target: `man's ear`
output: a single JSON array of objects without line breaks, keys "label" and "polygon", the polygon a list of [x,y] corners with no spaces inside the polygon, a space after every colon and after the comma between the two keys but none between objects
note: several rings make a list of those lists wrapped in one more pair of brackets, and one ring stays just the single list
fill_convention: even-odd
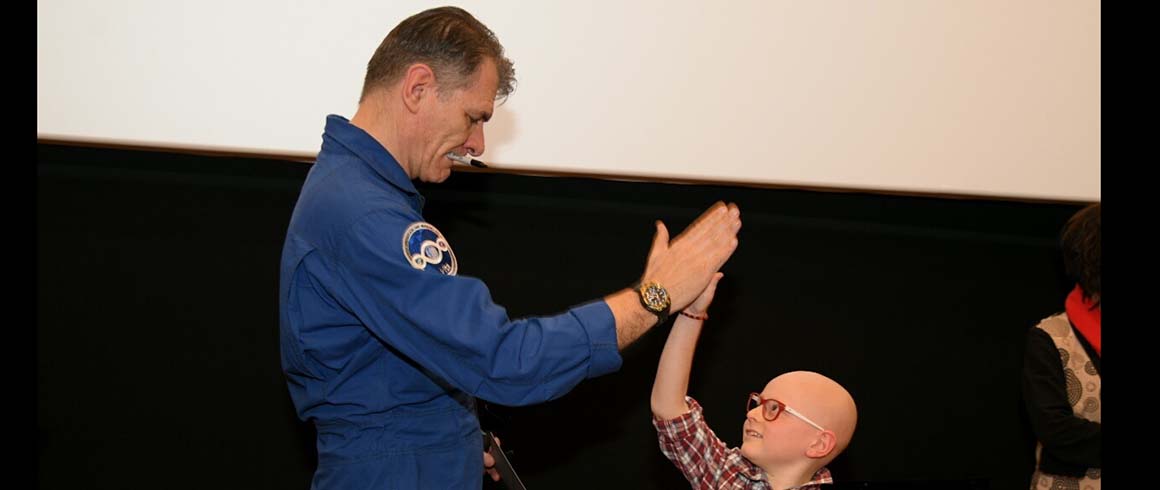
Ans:
[{"label": "man's ear", "polygon": [[404,74],[402,81],[401,94],[405,108],[412,113],[418,112],[422,100],[427,97],[432,97],[436,95],[435,74],[428,64],[417,63],[410,66]]}]

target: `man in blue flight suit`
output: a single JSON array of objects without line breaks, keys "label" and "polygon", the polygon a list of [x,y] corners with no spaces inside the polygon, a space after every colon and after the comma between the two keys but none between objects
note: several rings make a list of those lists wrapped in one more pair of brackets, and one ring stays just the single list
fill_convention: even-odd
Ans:
[{"label": "man in blue flight suit", "polygon": [[480,488],[485,467],[495,463],[483,451],[474,397],[510,406],[538,403],[562,396],[583,380],[616,371],[621,365],[620,351],[672,312],[692,302],[736,248],[740,219],[736,205],[717,203],[672,241],[660,221],[640,284],[577,306],[559,315],[513,320],[491,299],[487,286],[478,279],[457,275],[458,263],[449,241],[421,215],[424,200],[411,181],[440,182],[449,177],[453,162],[447,154],[479,156],[484,150],[483,124],[491,117],[495,100],[511,93],[515,74],[493,32],[459,8],[445,7],[422,12],[403,21],[389,33],[370,60],[358,108],[351,120],[333,114],[327,118],[321,150],[304,184],[292,216],[283,249],[280,276],[280,338],[283,369],[299,416],[316,424],[318,460],[312,488],[401,488],[405,489]]}]

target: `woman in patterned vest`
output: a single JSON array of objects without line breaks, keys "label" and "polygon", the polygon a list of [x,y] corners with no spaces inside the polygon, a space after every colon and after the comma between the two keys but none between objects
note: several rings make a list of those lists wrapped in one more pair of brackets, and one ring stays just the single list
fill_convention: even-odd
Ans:
[{"label": "woman in patterned vest", "polygon": [[1098,203],[1080,210],[1066,224],[1060,238],[1066,272],[1078,283],[1065,300],[1065,311],[1045,319],[1029,331],[1023,369],[1022,389],[1032,428],[1037,438],[1036,467],[1031,480],[1031,488],[1038,490],[1072,489],[1081,490],[1100,490],[1101,447],[1100,308],[1100,208]]}]

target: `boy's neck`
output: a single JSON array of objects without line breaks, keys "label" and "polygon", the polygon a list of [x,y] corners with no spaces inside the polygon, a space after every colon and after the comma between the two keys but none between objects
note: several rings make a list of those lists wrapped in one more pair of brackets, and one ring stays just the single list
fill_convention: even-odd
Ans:
[{"label": "boy's neck", "polygon": [[774,490],[783,490],[803,485],[811,481],[820,468],[814,468],[811,461],[802,461],[791,464],[777,466],[761,467],[765,472],[765,476],[767,481]]}]

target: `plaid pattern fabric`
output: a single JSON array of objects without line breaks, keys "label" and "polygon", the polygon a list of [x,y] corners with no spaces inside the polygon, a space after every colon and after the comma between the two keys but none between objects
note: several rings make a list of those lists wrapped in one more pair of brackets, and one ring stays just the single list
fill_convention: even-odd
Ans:
[{"label": "plaid pattern fabric", "polygon": [[[677,466],[696,490],[740,489],[771,489],[765,477],[765,472],[742,456],[739,448],[728,448],[714,433],[704,421],[702,408],[694,398],[686,396],[686,403],[690,409],[688,413],[670,420],[663,420],[653,416],[653,424],[657,431],[659,444],[663,454]],[[820,490],[820,485],[833,483],[828,469],[822,467],[807,484],[791,488],[802,490]]]}]

